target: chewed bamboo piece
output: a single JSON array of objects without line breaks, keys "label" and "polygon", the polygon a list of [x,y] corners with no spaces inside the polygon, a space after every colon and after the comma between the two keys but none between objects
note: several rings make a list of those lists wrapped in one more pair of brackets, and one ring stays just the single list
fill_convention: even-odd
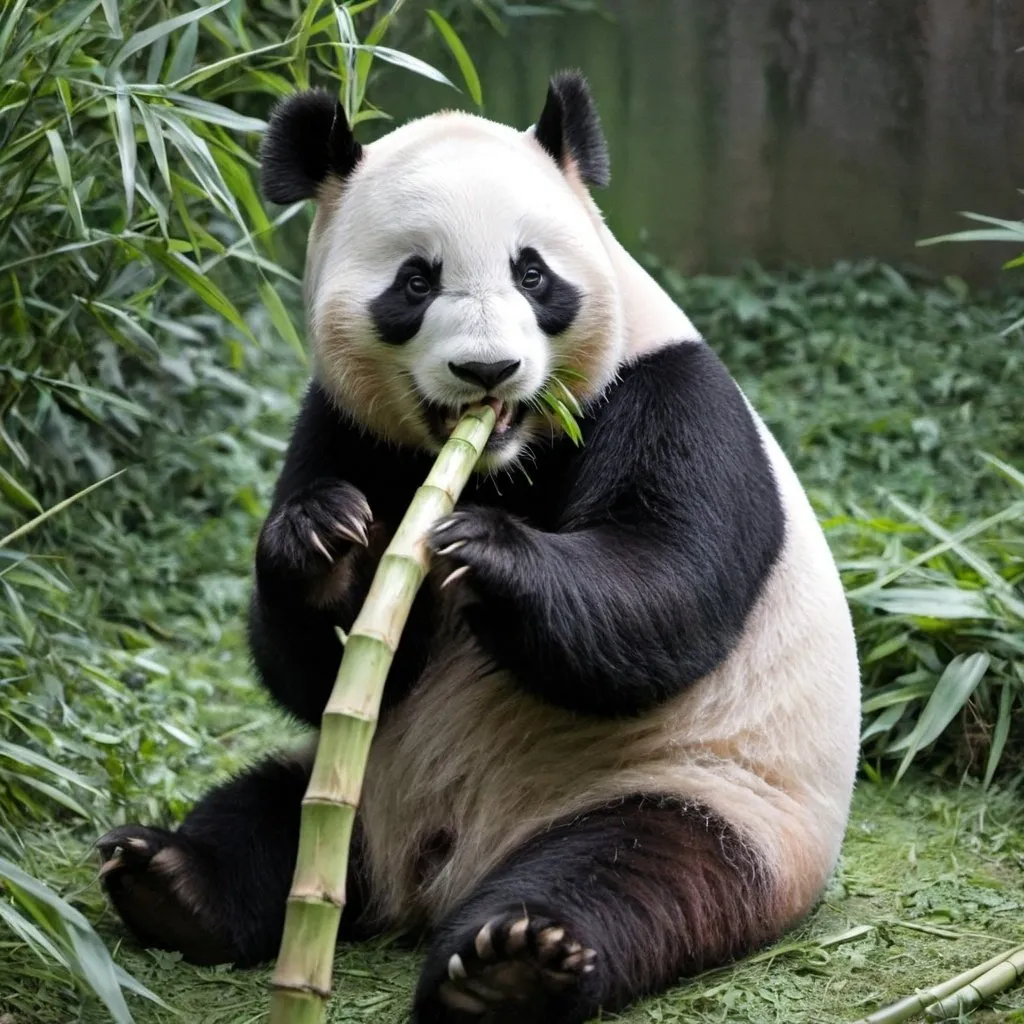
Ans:
[{"label": "chewed bamboo piece", "polygon": [[988,1000],[1011,987],[1024,977],[1024,946],[1004,955],[1004,959],[926,1009],[925,1016],[930,1021],[942,1021],[960,1018],[962,1014],[972,1010]]},{"label": "chewed bamboo piece", "polygon": [[434,523],[452,511],[495,426],[495,411],[488,404],[466,411],[439,454],[424,484],[418,489],[378,567],[367,596],[349,634],[333,689],[324,712],[315,761],[302,806],[298,857],[289,898],[279,956],[273,979],[269,1024],[323,1024],[331,993],[332,969],[338,929],[345,902],[350,841],[370,747],[376,726],[385,680],[414,599],[426,575],[429,559],[426,538]]},{"label": "chewed bamboo piece", "polygon": [[[927,1012],[928,1019],[939,1020],[946,1019],[932,1014],[949,999],[955,1002],[960,993],[1007,964],[1024,955],[1024,945],[1003,952],[980,964],[944,982],[906,997],[859,1020],[854,1024],[899,1024]],[[1002,990],[994,988],[985,993],[986,997]],[[1014,981],[1012,976],[1003,987],[1007,987]]]}]

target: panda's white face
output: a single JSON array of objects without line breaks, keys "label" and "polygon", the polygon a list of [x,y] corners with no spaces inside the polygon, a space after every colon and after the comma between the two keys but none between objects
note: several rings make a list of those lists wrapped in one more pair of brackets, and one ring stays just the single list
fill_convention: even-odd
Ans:
[{"label": "panda's white face", "polygon": [[306,284],[311,333],[320,377],[337,402],[368,429],[390,439],[436,452],[466,405],[487,398],[497,407],[498,421],[485,461],[491,469],[515,461],[531,441],[558,428],[538,410],[540,394],[557,376],[581,401],[599,394],[612,378],[621,358],[622,336],[616,280],[593,215],[581,193],[530,135],[468,115],[442,114],[411,123],[366,148],[357,170],[344,182],[329,178],[322,187],[309,250]]}]

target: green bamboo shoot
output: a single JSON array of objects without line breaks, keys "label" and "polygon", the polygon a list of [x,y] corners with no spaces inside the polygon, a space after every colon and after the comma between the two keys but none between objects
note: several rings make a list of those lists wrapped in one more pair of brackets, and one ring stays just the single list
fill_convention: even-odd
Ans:
[{"label": "green bamboo shoot", "polygon": [[418,489],[389,546],[384,552],[366,599],[348,637],[334,686],[324,712],[315,761],[302,807],[298,855],[278,960],[273,980],[269,1024],[321,1024],[326,1019],[337,933],[345,902],[350,840],[386,677],[415,596],[426,575],[429,559],[426,538],[434,523],[452,511],[495,426],[495,410],[485,405],[466,412],[439,454],[424,484]]},{"label": "green bamboo shoot", "polygon": [[859,1020],[855,1024],[898,1024],[920,1015],[927,1009],[930,1019],[944,1019],[931,1017],[932,1008],[965,988],[1016,957],[1024,954],[1024,945],[999,954],[982,964],[972,968],[942,983],[910,995]]}]

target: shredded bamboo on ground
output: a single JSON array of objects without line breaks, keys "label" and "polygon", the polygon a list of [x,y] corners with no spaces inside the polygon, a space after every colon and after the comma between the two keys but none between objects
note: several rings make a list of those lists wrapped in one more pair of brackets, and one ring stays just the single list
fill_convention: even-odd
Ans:
[{"label": "shredded bamboo on ground", "polygon": [[495,411],[487,405],[466,412],[438,456],[424,484],[417,491],[379,565],[367,597],[347,639],[335,684],[324,712],[316,757],[302,807],[298,859],[287,907],[280,953],[273,977],[269,1024],[323,1024],[331,994],[332,970],[338,928],[345,902],[350,841],[365,770],[387,674],[411,607],[428,569],[427,534],[436,521],[452,511],[495,426]]}]

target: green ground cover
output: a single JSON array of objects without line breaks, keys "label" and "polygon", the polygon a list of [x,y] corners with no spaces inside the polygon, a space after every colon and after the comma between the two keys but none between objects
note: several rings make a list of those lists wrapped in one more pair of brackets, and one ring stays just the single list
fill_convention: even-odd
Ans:
[{"label": "green ground cover", "polygon": [[[823,904],[808,924],[767,956],[693,982],[624,1016],[625,1021],[852,1021],[873,1007],[954,974],[1024,936],[1024,801],[1020,797],[1021,619],[1014,603],[1024,564],[1020,483],[978,453],[1024,466],[1019,417],[1020,339],[998,334],[1022,312],[1020,296],[973,297],[958,284],[917,285],[889,268],[865,265],[818,272],[677,281],[663,274],[778,433],[816,501],[854,603],[866,671],[866,765],[840,870]],[[173,821],[213,782],[282,738],[283,722],[252,684],[241,628],[252,549],[305,372],[289,349],[256,317],[260,341],[234,364],[186,339],[169,372],[191,376],[187,403],[175,424],[148,423],[143,453],[129,472],[52,519],[2,565],[0,749],[0,853],[47,882],[94,922],[119,963],[191,1020],[237,1024],[259,1020],[266,1009],[266,972],[201,971],[164,954],[137,951],[123,936],[100,896],[87,843],[104,827],[122,820]],[[0,1021],[11,1024],[106,1020],[105,1010],[14,927],[0,928]],[[383,944],[342,950],[334,1021],[402,1021],[418,956]],[[940,682],[978,656],[987,662],[982,684],[951,704]],[[1024,1020],[1024,993],[1016,992],[973,1020]],[[137,1021],[172,1020],[170,1013],[132,996]],[[892,773],[916,750],[911,772],[892,789]],[[985,790],[979,781],[991,768],[995,781]]]}]

